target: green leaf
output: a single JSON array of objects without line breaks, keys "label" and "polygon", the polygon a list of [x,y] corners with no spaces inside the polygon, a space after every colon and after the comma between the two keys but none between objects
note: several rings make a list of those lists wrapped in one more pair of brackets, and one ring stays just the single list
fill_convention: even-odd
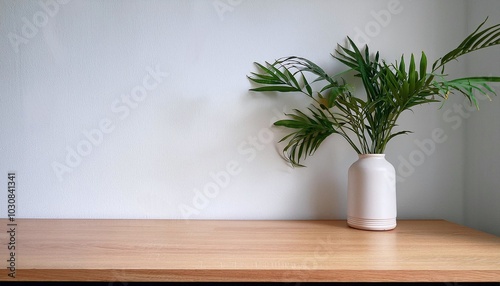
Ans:
[{"label": "green leaf", "polygon": [[420,79],[424,79],[426,77],[427,71],[427,58],[424,52],[421,53],[420,66]]},{"label": "green leaf", "polygon": [[312,97],[313,92],[311,87],[304,75],[301,73],[302,76],[302,80],[306,89],[308,95]]},{"label": "green leaf", "polygon": [[283,81],[288,83],[289,81],[285,74],[280,71],[279,68],[275,67],[274,64],[272,65],[267,62],[266,63],[270,71],[274,74],[279,78],[283,80]]},{"label": "green leaf", "polygon": [[[460,43],[458,47],[449,52],[439,60],[434,63],[433,68],[433,72],[441,66],[444,71],[444,67],[446,63],[459,57],[477,50],[488,47],[500,44],[500,24],[492,26],[480,31],[481,27],[485,24],[488,18],[486,18],[478,27],[475,31],[468,36]],[[438,65],[438,61],[441,63]]]},{"label": "green leaf", "polygon": [[282,82],[280,81],[266,79],[256,78],[248,77],[248,79],[256,83],[263,84],[282,84]]},{"label": "green leaf", "polygon": [[290,128],[300,128],[304,126],[303,122],[297,120],[285,119],[284,119],[282,120],[277,121],[273,124],[276,126],[280,126]]},{"label": "green leaf", "polygon": [[451,80],[448,82],[462,82],[466,81],[471,82],[500,82],[500,77],[484,76],[480,76],[476,77],[468,77]]},{"label": "green leaf", "polygon": [[[272,76],[264,74],[260,74],[252,72],[251,73],[255,78],[269,80],[273,80],[279,82],[281,82],[282,81],[278,79],[274,76]],[[250,78],[252,77],[248,76],[246,77]]]},{"label": "green leaf", "polygon": [[401,62],[400,60],[399,70],[401,73],[402,74],[406,77],[406,70],[405,65],[404,58],[405,57],[401,56]]},{"label": "green leaf", "polygon": [[261,87],[250,89],[250,91],[261,92],[275,91],[278,92],[296,92],[301,90],[294,87],[288,86],[264,86],[266,87]]},{"label": "green leaf", "polygon": [[267,74],[271,77],[277,79],[279,79],[276,75],[267,68],[260,64],[260,63],[255,62],[253,63],[259,67],[259,69],[260,69],[266,72],[266,74]]},{"label": "green leaf", "polygon": [[300,86],[298,82],[288,69],[284,68],[284,72],[285,76],[289,79],[289,82],[291,82],[293,86],[300,90]]},{"label": "green leaf", "polygon": [[411,54],[410,61],[409,71],[408,72],[409,74],[415,71],[415,61],[414,56],[415,55]]}]

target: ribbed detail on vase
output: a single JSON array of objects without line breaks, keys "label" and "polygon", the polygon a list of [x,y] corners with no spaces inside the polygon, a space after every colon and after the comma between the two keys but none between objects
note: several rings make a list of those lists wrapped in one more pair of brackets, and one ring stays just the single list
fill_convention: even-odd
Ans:
[{"label": "ribbed detail on vase", "polygon": [[369,219],[354,217],[349,216],[347,220],[348,225],[351,227],[359,229],[368,230],[390,230],[395,228],[397,224],[396,219],[397,218],[383,219]]}]

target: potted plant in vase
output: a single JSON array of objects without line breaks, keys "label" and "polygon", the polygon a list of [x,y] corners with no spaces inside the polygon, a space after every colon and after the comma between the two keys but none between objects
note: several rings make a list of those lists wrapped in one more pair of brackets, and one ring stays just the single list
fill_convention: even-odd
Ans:
[{"label": "potted plant in vase", "polygon": [[[273,125],[289,128],[291,132],[280,140],[287,142],[283,150],[286,159],[294,166],[302,166],[301,160],[313,154],[327,137],[333,134],[341,135],[358,154],[359,158],[348,170],[348,225],[355,228],[370,230],[388,230],[396,227],[396,200],[395,169],[383,156],[389,141],[399,135],[406,134],[411,131],[394,131],[399,116],[405,111],[419,105],[446,100],[452,92],[459,92],[478,108],[475,92],[487,96],[496,92],[488,85],[493,82],[500,82],[500,77],[480,76],[450,79],[445,73],[446,64],[472,52],[500,44],[500,24],[481,29],[486,19],[475,31],[465,38],[459,46],[435,61],[429,69],[426,56],[423,51],[418,62],[412,53],[408,62],[403,57],[394,63],[387,63],[379,57],[379,53],[371,54],[367,45],[362,52],[348,36],[348,45],[344,46],[339,45],[333,58],[349,67],[346,71],[330,76],[319,66],[305,58],[293,56],[278,59],[274,63],[256,64],[260,72],[252,72],[248,79],[261,86],[249,90],[256,92],[294,92],[303,93],[312,100],[312,104],[303,111],[295,109],[285,119],[277,121]],[[352,72],[361,79],[366,95],[356,95],[341,76],[348,72]]]}]

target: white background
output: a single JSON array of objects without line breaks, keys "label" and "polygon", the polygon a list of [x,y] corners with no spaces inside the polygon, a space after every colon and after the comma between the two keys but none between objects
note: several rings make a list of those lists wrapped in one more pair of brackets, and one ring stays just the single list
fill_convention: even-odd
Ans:
[{"label": "white background", "polygon": [[[372,51],[379,50],[383,58],[392,61],[404,54],[426,52],[430,63],[457,46],[461,40],[489,15],[489,26],[499,22],[499,1],[396,1],[292,1],[236,0],[120,1],[59,1],[2,1],[0,5],[0,132],[0,182],[5,194],[0,196],[0,216],[6,217],[6,177],[9,170],[17,173],[17,217],[34,218],[310,219],[346,218],[346,170],[358,157],[347,143],[332,135],[306,163],[308,168],[292,169],[281,158],[277,141],[286,133],[270,124],[292,109],[306,107],[310,102],[301,95],[266,95],[247,92],[252,86],[245,76],[255,69],[253,62],[271,61],[282,56],[297,55],[314,61],[331,73],[346,69],[330,56],[338,43],[344,43],[348,34],[360,44],[368,42]],[[461,113],[455,107],[463,106],[463,99],[457,94],[439,110],[439,104],[419,107],[401,117],[400,127],[416,132],[390,141],[386,157],[398,169],[398,214],[400,219],[441,218],[500,234],[499,124],[499,99],[480,102],[481,111]],[[499,48],[494,48],[450,65],[448,71],[453,75],[499,74]],[[66,163],[68,154],[86,141],[85,133],[98,128],[107,120],[109,129],[76,164],[58,175],[53,166]],[[144,78],[149,76],[148,68],[166,75],[157,81],[147,77],[147,84],[157,83],[141,100],[125,105],[131,93],[144,88]],[[442,130],[445,141],[423,152],[417,142],[429,142],[435,130]],[[212,190],[212,197],[200,196],[204,188]]]}]

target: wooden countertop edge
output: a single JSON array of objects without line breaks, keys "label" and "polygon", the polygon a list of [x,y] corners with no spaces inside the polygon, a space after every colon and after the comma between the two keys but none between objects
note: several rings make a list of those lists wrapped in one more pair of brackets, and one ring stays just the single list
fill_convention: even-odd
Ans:
[{"label": "wooden countertop edge", "polygon": [[107,281],[125,281],[129,282],[140,281],[156,282],[160,281],[167,282],[496,282],[500,281],[500,270],[375,270],[252,270],[243,270],[239,269],[229,270],[174,270],[152,269],[125,269],[121,270],[91,269],[80,270],[76,269],[17,269],[16,278],[9,277],[7,271],[1,271],[0,281],[93,281],[98,282]]}]

